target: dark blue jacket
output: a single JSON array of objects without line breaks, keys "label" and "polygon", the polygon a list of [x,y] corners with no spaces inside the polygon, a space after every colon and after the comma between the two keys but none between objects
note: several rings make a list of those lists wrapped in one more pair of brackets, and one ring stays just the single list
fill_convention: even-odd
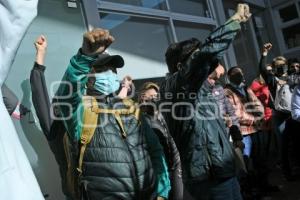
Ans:
[{"label": "dark blue jacket", "polygon": [[235,164],[233,150],[226,136],[227,135],[225,125],[222,118],[216,117],[215,112],[220,112],[217,104],[210,88],[206,86],[202,87],[203,83],[214,69],[212,62],[216,59],[220,59],[240,29],[239,23],[235,21],[230,20],[210,34],[201,48],[193,52],[184,64],[181,70],[169,76],[161,85],[161,96],[164,109],[169,109],[173,112],[163,112],[171,133],[180,152],[182,161],[184,178],[186,182],[195,181],[202,181],[206,180],[227,178],[235,176]]}]

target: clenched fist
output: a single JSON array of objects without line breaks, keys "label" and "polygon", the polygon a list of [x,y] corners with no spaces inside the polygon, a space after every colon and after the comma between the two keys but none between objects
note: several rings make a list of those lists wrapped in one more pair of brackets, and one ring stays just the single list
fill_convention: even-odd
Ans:
[{"label": "clenched fist", "polygon": [[133,83],[132,80],[132,78],[128,75],[124,77],[122,81],[122,87],[125,87],[129,89],[130,91]]},{"label": "clenched fist", "polygon": [[36,60],[35,60],[37,64],[42,65],[44,65],[44,61],[45,59],[47,46],[48,46],[46,37],[43,35],[41,35],[35,40],[34,45],[36,49]]},{"label": "clenched fist", "polygon": [[231,19],[236,20],[240,22],[244,22],[248,21],[248,20],[251,16],[252,14],[250,12],[249,5],[247,4],[238,4],[236,11],[236,12],[231,18]]},{"label": "clenched fist", "polygon": [[42,51],[46,51],[47,45],[47,40],[45,36],[44,35],[40,35],[36,40],[34,43],[35,47],[38,52]]},{"label": "clenched fist", "polygon": [[110,35],[109,31],[105,29],[97,28],[93,30],[85,33],[83,36],[83,40],[82,49],[83,54],[88,55],[94,55],[99,54],[105,51],[105,49],[109,47],[114,41],[114,37]]},{"label": "clenched fist", "polygon": [[262,51],[263,54],[268,54],[268,53],[271,49],[272,48],[272,44],[271,43],[268,43],[264,44]]}]

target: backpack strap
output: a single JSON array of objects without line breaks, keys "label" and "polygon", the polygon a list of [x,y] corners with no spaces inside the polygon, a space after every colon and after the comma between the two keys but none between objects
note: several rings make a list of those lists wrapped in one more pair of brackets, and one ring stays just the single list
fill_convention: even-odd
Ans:
[{"label": "backpack strap", "polygon": [[98,114],[102,113],[109,114],[113,114],[121,130],[121,136],[126,139],[127,135],[121,118],[121,115],[127,115],[134,114],[135,118],[139,121],[140,111],[140,110],[134,102],[130,99],[125,99],[123,100],[123,104],[129,108],[117,109],[111,109],[99,108],[97,100],[94,97],[90,96],[84,96],[83,99],[83,106],[84,110],[83,115],[83,125],[81,135],[81,144],[78,164],[78,168],[77,169],[79,173],[79,176],[82,172],[82,169],[83,157],[87,146],[90,142],[95,132],[95,130],[98,124]]},{"label": "backpack strap", "polygon": [[127,136],[123,123],[121,117],[121,115],[127,115],[134,114],[135,118],[138,120],[139,120],[140,110],[134,103],[132,100],[128,99],[123,99],[123,104],[129,108],[117,109],[104,109],[97,107],[93,107],[93,112],[97,113],[98,114],[100,113],[113,114],[121,130],[121,134],[123,138],[126,138]]},{"label": "backpack strap", "polygon": [[82,167],[83,157],[87,146],[90,142],[95,132],[98,122],[98,114],[94,112],[94,108],[98,108],[98,104],[95,98],[91,96],[84,96],[82,101],[84,110],[83,113],[83,127],[82,127],[80,143],[81,143],[80,150],[78,165],[77,169],[80,175],[82,172]]}]

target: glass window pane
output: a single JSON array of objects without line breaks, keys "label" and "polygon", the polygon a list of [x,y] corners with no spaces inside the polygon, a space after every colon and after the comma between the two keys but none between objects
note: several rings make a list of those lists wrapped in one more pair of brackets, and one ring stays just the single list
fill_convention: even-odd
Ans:
[{"label": "glass window pane", "polygon": [[282,28],[283,35],[287,48],[289,48],[300,47],[300,23],[297,24],[283,29]]},{"label": "glass window pane", "polygon": [[[270,39],[270,35],[269,31],[266,27],[268,22],[265,20],[264,13],[263,11],[259,11],[257,12],[253,11],[254,14],[253,14],[251,18],[253,22],[255,34],[259,47],[262,47],[264,43],[271,41]],[[274,52],[275,51],[270,51],[269,54],[269,58],[275,57]]]},{"label": "glass window pane", "polygon": [[211,17],[209,12],[208,7],[206,3],[206,0],[169,0],[170,7],[171,11],[180,13],[193,15],[198,16],[207,17]]},{"label": "glass window pane", "polygon": [[207,25],[201,24],[191,23],[179,21],[174,21],[175,29],[178,41],[184,40],[189,38],[194,37],[198,39],[202,42],[206,39],[214,28],[215,27]]},{"label": "glass window pane", "polygon": [[115,41],[108,50],[109,53],[114,54],[119,54],[123,56],[125,61],[125,67],[120,70],[120,78],[126,74],[131,75],[135,79],[164,76],[167,71],[164,56],[165,51],[172,40],[171,37],[171,32],[167,21],[162,20],[138,17],[116,14],[100,14],[100,27],[102,27],[110,30],[111,34],[115,37]]},{"label": "glass window pane", "polygon": [[166,9],[166,4],[165,0],[97,0],[100,1],[105,1],[115,3],[125,4],[128,5],[139,6],[147,8],[159,9],[164,10]]},{"label": "glass window pane", "polygon": [[294,4],[292,5],[291,5],[281,9],[279,9],[279,14],[282,22],[285,22],[298,18],[298,16],[297,9],[295,4]]}]

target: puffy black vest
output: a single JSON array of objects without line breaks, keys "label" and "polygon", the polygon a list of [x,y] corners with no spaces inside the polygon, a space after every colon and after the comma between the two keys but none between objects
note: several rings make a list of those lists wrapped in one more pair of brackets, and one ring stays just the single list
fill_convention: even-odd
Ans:
[{"label": "puffy black vest", "polygon": [[[126,138],[122,137],[120,128],[113,115],[100,113],[98,119],[99,127],[96,128],[95,133],[91,141],[87,147],[83,159],[82,174],[79,180],[80,185],[85,197],[90,200],[132,200],[130,199],[143,200],[152,199],[155,188],[155,178],[143,129],[143,124],[132,115],[126,116],[122,116],[123,125],[127,136]],[[108,109],[124,108],[124,105],[120,104],[117,107],[111,103],[106,105]]]}]

